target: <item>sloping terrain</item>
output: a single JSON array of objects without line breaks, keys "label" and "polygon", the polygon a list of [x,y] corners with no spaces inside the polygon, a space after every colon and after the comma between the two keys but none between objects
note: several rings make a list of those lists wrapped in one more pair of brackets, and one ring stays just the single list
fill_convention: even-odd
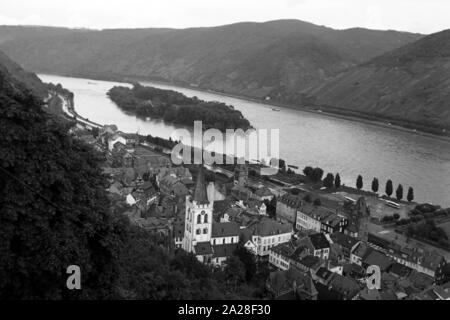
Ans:
[{"label": "sloping terrain", "polygon": [[425,37],[415,42],[380,56],[341,73],[332,79],[306,92],[314,98],[314,105],[344,111],[348,111],[390,119],[404,121],[420,125],[432,127],[436,126],[441,129],[450,128],[450,29]]},{"label": "sloping terrain", "polygon": [[22,83],[36,95],[42,98],[46,97],[47,91],[45,84],[33,73],[23,70],[18,64],[13,61],[0,50],[0,71],[11,78],[11,83]]},{"label": "sloping terrain", "polygon": [[33,27],[0,27],[0,48],[29,70],[67,75],[108,78],[134,76],[197,85],[202,88],[264,99],[267,95],[284,102],[298,102],[297,92],[315,85],[350,67],[386,52],[419,39],[422,35],[391,31],[378,31],[362,29],[337,30],[297,20],[281,20],[262,23],[245,22],[217,27],[180,29],[91,30]]}]

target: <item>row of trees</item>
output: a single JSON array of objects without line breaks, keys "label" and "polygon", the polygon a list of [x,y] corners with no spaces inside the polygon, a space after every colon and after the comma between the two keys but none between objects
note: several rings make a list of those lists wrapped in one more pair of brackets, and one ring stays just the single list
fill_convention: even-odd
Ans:
[{"label": "row of trees", "polygon": [[[390,197],[393,193],[393,184],[392,180],[389,179],[386,183],[385,190],[386,195]],[[399,184],[396,190],[396,199],[400,201],[401,200],[403,199],[403,193],[404,193],[402,184]],[[371,188],[374,193],[377,193],[379,190],[379,181],[376,177],[372,181]],[[414,200],[414,191],[412,187],[409,187],[408,190],[407,196],[407,200],[410,202]],[[358,175],[357,179],[356,184],[357,189],[360,190],[363,188],[363,179],[361,175]]]},{"label": "row of trees", "polygon": [[[338,189],[341,185],[341,178],[338,172],[335,177],[332,173],[328,173],[322,182],[324,187],[329,189],[334,188]],[[323,170],[319,168],[306,167],[303,171],[306,176],[310,177],[312,181],[320,181],[319,177],[321,178],[323,174]],[[390,179],[386,182],[385,191],[386,195],[391,197],[393,193],[393,183]],[[404,196],[404,192],[402,184],[398,184],[395,195],[397,200],[402,200]],[[373,178],[371,185],[371,190],[376,194],[379,190],[379,182],[378,178]],[[414,189],[409,186],[406,199],[410,202],[414,200]],[[356,181],[356,187],[359,191],[363,188],[363,177],[359,174]]]}]

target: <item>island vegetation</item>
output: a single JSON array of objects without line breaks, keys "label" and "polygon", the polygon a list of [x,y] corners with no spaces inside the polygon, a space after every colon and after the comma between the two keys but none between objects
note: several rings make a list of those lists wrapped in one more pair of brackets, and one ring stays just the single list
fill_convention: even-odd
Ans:
[{"label": "island vegetation", "polygon": [[204,129],[215,128],[223,131],[227,129],[241,129],[246,130],[251,128],[249,121],[245,119],[240,111],[234,109],[234,107],[226,104],[214,101],[207,101],[201,100],[196,97],[190,98],[179,92],[134,84],[132,88],[121,86],[115,86],[107,93],[111,100],[115,103],[123,110],[141,117],[149,117],[153,119],[160,119],[172,123],[188,126],[193,126],[194,121],[198,120],[202,121]]}]

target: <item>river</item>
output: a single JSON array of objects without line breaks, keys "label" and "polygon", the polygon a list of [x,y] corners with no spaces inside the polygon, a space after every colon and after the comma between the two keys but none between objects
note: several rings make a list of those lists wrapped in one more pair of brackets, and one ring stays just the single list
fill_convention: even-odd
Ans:
[{"label": "river", "polygon": [[[280,157],[288,162],[301,168],[309,165],[322,167],[325,172],[339,173],[344,184],[354,186],[358,173],[364,177],[364,189],[370,189],[372,178],[377,177],[380,182],[380,191],[384,191],[386,180],[391,178],[394,183],[394,195],[397,184],[402,183],[405,197],[409,186],[414,187],[415,201],[432,203],[450,207],[450,142],[431,137],[387,127],[298,110],[277,107],[280,111],[274,112],[271,106],[241,99],[167,84],[148,82],[140,82],[144,85],[150,85],[158,88],[176,90],[188,96],[195,96],[204,100],[213,100],[231,104],[245,116],[256,129],[280,129]],[[177,127],[158,121],[141,119],[123,112],[107,98],[106,92],[115,85],[126,85],[128,84],[42,74],[38,76],[45,82],[59,83],[75,94],[75,109],[82,116],[101,124],[116,124],[123,132],[135,132],[168,138]]]}]

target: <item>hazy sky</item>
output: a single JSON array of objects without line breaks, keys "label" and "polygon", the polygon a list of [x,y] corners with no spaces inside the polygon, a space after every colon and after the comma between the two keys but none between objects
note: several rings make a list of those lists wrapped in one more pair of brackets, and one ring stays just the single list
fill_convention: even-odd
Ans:
[{"label": "hazy sky", "polygon": [[98,29],[105,28],[168,27],[178,28],[222,25],[242,21],[265,21],[279,19],[298,19],[340,29],[358,26],[375,29],[391,29],[425,33],[430,33],[450,28],[450,0],[123,0],[0,0],[0,24],[22,24],[94,28]]}]

